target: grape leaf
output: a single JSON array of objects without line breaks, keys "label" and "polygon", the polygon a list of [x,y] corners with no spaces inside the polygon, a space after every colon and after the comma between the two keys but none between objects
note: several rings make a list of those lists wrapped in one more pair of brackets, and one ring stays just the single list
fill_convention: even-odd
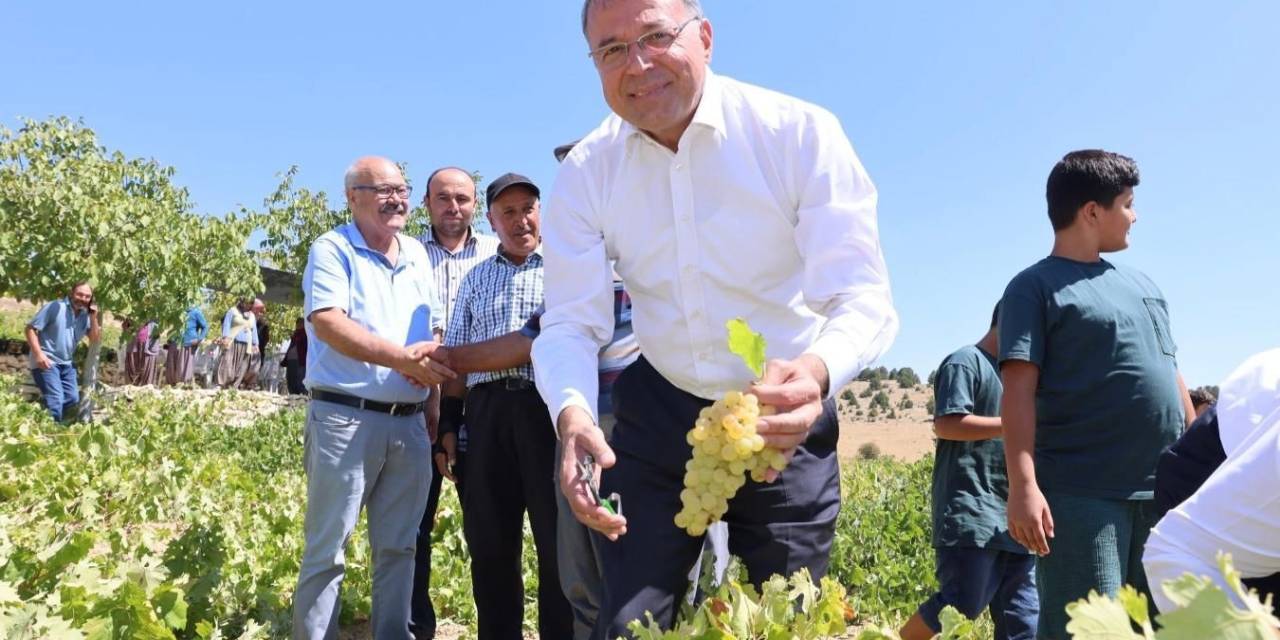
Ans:
[{"label": "grape leaf", "polygon": [[1066,628],[1069,635],[1076,640],[1124,640],[1145,638],[1133,631],[1129,615],[1124,606],[1117,600],[1101,595],[1095,591],[1090,591],[1087,598],[1067,605],[1066,611],[1070,619]]},{"label": "grape leaf", "polygon": [[753,331],[745,320],[739,317],[728,321],[726,325],[728,332],[728,346],[731,352],[739,356],[750,370],[754,373],[757,379],[762,379],[764,375],[766,342],[762,335]]}]

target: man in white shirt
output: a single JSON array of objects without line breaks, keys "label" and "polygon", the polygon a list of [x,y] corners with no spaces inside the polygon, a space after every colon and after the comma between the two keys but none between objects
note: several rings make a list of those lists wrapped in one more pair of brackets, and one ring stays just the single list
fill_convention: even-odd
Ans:
[{"label": "man in white shirt", "polygon": [[[1280,348],[1254,355],[1222,382],[1219,404],[1194,424],[1178,443],[1165,453],[1157,473],[1157,492],[1163,484],[1172,489],[1173,499],[1187,481],[1196,481],[1196,461],[1221,462],[1190,497],[1170,509],[1153,529],[1144,550],[1143,563],[1157,608],[1166,613],[1174,606],[1160,585],[1187,572],[1212,577],[1226,590],[1215,559],[1219,552],[1229,552],[1247,587],[1256,589],[1263,595],[1280,593],[1280,488]],[[1191,440],[1199,433],[1207,434],[1208,440]]]},{"label": "man in white shirt", "polygon": [[[833,114],[802,101],[711,74],[712,30],[695,0],[587,0],[583,13],[584,32],[612,114],[566,157],[547,206],[544,239],[547,312],[533,350],[537,381],[561,437],[560,483],[578,519],[615,542],[603,546],[604,599],[594,638],[627,636],[626,623],[649,612],[668,627],[702,542],[674,526],[685,463],[690,454],[684,437],[700,410],[726,391],[748,389],[779,412],[761,422],[765,442],[793,457],[787,470],[767,483],[746,483],[727,512],[731,551],[744,559],[753,582],[806,567],[817,577],[826,571],[839,502],[838,425],[830,397],[889,346],[898,329],[876,225],[876,192]],[[611,259],[633,298],[633,326],[643,356],[617,379],[614,389],[616,426],[608,444],[597,424],[596,355],[613,331]],[[771,362],[759,382],[726,347],[726,320],[742,316],[767,339]],[[577,477],[576,463],[589,453],[604,467],[601,493],[620,493],[626,518],[594,505]]]}]

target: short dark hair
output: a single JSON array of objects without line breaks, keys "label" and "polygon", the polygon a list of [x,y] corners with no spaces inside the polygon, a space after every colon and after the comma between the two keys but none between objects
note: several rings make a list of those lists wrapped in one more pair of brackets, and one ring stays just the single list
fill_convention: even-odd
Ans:
[{"label": "short dark hair", "polygon": [[1201,388],[1197,388],[1191,390],[1188,392],[1194,408],[1197,408],[1205,404],[1212,404],[1216,403],[1216,399],[1210,391]]},{"label": "short dark hair", "polygon": [[[585,38],[587,35],[588,15],[591,5],[604,0],[584,0],[581,13],[581,22],[582,32]],[[694,17],[702,17],[703,15],[699,0],[682,0],[687,11]]]},{"label": "short dark hair", "polygon": [[999,314],[1001,306],[1001,302],[997,302],[993,310],[991,319],[990,328],[995,328],[998,323]]},{"label": "short dark hair", "polygon": [[1048,212],[1054,231],[1059,231],[1068,227],[1074,222],[1080,209],[1089,202],[1095,202],[1109,208],[1124,189],[1138,186],[1140,179],[1138,167],[1133,159],[1116,153],[1095,149],[1073,151],[1067,154],[1055,165],[1048,178],[1046,189]]},{"label": "short dark hair", "polygon": [[430,185],[434,178],[440,173],[447,170],[456,170],[468,176],[471,180],[473,184],[473,198],[478,197],[478,185],[476,185],[474,176],[469,172],[461,167],[453,166],[445,166],[437,169],[430,173],[427,179],[424,190],[424,200],[430,198]]}]

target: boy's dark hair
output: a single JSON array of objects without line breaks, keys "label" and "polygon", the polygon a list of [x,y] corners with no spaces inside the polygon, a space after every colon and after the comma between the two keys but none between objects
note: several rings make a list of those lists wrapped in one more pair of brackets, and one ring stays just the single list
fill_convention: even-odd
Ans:
[{"label": "boy's dark hair", "polygon": [[1079,208],[1092,201],[1109,208],[1121,192],[1127,187],[1133,187],[1139,185],[1139,170],[1134,160],[1122,155],[1102,150],[1091,149],[1074,151],[1067,154],[1055,165],[1048,178],[1046,190],[1049,217],[1054,231],[1059,231],[1068,227],[1075,221]]},{"label": "boy's dark hair", "polygon": [[1216,399],[1212,393],[1207,390],[1200,388],[1189,390],[1189,395],[1194,407],[1197,408],[1205,404],[1216,404]]},{"label": "boy's dark hair", "polygon": [[998,323],[998,319],[1001,306],[1001,302],[997,302],[993,310],[991,319],[990,328],[995,328]]}]

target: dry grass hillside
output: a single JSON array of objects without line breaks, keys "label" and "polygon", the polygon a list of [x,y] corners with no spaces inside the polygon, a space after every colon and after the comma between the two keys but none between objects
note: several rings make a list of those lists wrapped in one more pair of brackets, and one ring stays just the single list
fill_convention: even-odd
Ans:
[{"label": "dry grass hillside", "polygon": [[[932,416],[926,408],[932,396],[932,389],[924,382],[914,387],[902,388],[897,381],[887,380],[880,383],[882,392],[888,397],[892,414],[879,409],[876,417],[870,417],[870,410],[876,391],[866,396],[870,382],[853,381],[837,397],[840,425],[839,452],[843,460],[858,458],[860,449],[873,447],[881,455],[890,456],[906,461],[914,461],[934,452],[934,436],[932,430]],[[910,407],[904,407],[903,398],[909,401]],[[849,400],[850,394],[856,403]]]}]

